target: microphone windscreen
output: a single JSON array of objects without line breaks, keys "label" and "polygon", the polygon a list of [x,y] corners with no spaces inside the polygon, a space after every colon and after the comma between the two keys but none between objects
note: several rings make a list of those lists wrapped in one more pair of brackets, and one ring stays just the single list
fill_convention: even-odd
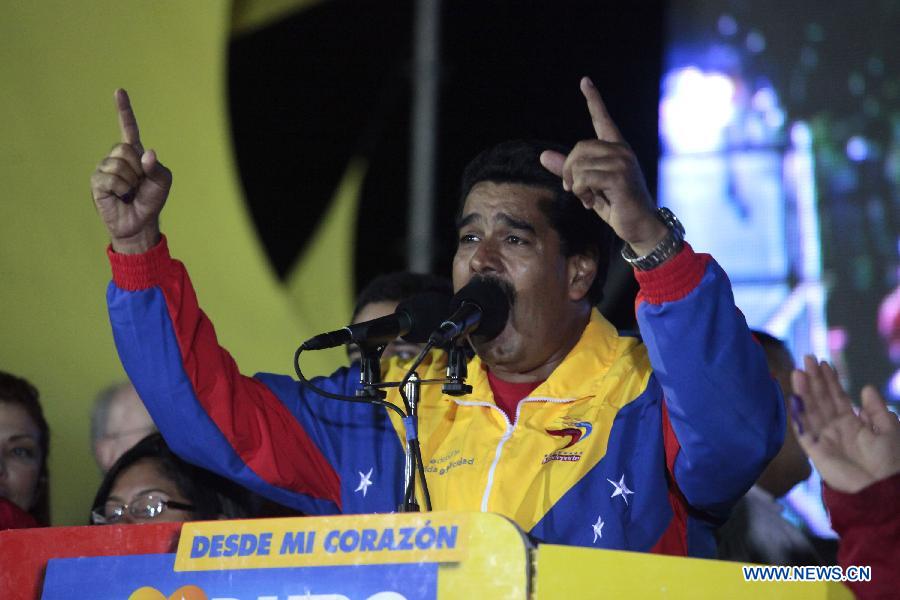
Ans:
[{"label": "microphone windscreen", "polygon": [[448,308],[450,299],[450,295],[437,292],[426,292],[407,299],[399,303],[395,312],[399,313],[404,312],[409,316],[411,323],[410,331],[401,337],[406,341],[413,343],[422,343],[427,342],[431,333],[440,326],[448,313]]},{"label": "microphone windscreen", "polygon": [[473,279],[452,298],[450,305],[451,315],[464,303],[471,303],[476,305],[481,309],[482,315],[478,326],[473,335],[483,341],[487,341],[494,338],[504,329],[509,315],[510,301],[506,293],[498,282],[490,278],[478,277]]}]

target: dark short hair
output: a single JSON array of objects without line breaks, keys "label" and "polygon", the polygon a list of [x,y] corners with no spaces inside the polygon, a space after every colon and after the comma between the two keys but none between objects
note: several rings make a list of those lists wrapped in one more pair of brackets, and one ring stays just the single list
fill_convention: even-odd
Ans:
[{"label": "dark short hair", "polygon": [[597,273],[588,293],[588,298],[592,304],[597,304],[601,298],[616,237],[611,227],[592,210],[586,210],[578,198],[562,189],[561,179],[540,165],[539,155],[546,150],[554,150],[567,155],[571,149],[557,143],[532,140],[514,140],[504,142],[483,151],[468,164],[462,176],[460,205],[464,204],[473,187],[482,182],[519,184],[542,188],[550,192],[548,199],[540,203],[540,208],[560,238],[563,256],[586,255],[595,257],[597,261]]},{"label": "dark short hair", "polygon": [[244,488],[209,471],[186,462],[172,452],[160,433],[152,433],[123,454],[113,465],[103,479],[91,506],[92,510],[105,504],[116,481],[123,472],[143,459],[153,460],[160,473],[174,484],[189,503],[195,507],[193,514],[196,520],[211,520],[223,516],[227,518],[242,518],[248,516],[248,493]]},{"label": "dark short hair", "polygon": [[38,442],[41,453],[41,460],[39,476],[34,504],[28,511],[40,525],[50,525],[50,494],[48,462],[50,439],[50,431],[39,400],[39,392],[31,383],[24,379],[5,372],[0,371],[0,403],[12,404],[22,407],[37,427],[40,435]]},{"label": "dark short hair", "polygon": [[371,280],[358,295],[352,317],[353,321],[364,307],[371,303],[384,301],[401,302],[419,294],[433,292],[446,295],[449,300],[452,295],[452,285],[448,279],[430,274],[423,274],[404,271],[398,271],[381,275]]}]

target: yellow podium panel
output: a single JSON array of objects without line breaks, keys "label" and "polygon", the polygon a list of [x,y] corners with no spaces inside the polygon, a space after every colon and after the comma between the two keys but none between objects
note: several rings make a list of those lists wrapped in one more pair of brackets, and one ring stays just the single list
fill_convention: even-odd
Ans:
[{"label": "yellow podium panel", "polygon": [[851,591],[840,583],[821,581],[746,581],[741,563],[553,545],[539,545],[534,554],[534,600],[565,598],[628,598],[680,600],[720,600],[726,598],[732,600],[782,599],[787,600],[854,600]]},{"label": "yellow podium panel", "polygon": [[529,574],[529,549],[526,539],[512,522],[496,514],[457,512],[416,513],[199,522],[187,523],[183,526],[173,569],[180,573],[221,572],[312,567],[344,567],[358,565],[382,565],[389,570],[399,565],[431,563],[437,565],[437,598],[525,598],[528,592]]}]

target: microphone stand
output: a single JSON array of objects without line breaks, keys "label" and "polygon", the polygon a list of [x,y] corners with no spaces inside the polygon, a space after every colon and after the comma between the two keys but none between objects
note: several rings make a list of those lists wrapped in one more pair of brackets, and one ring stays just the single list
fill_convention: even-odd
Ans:
[{"label": "microphone stand", "polygon": [[459,396],[466,395],[472,392],[472,386],[465,384],[465,380],[467,376],[467,358],[463,342],[458,342],[452,346],[449,351],[447,371],[447,380],[442,387],[442,392],[448,395],[455,396]]},{"label": "microphone stand", "polygon": [[[294,354],[294,367],[301,384],[323,397],[352,402],[367,402],[393,410],[401,417],[406,434],[403,501],[398,508],[399,513],[420,511],[415,489],[417,469],[422,482],[426,509],[431,511],[431,503],[418,436],[418,409],[421,385],[443,384],[442,391],[448,395],[459,396],[471,393],[472,387],[464,383],[467,375],[467,356],[465,348],[461,343],[454,344],[449,351],[446,378],[422,380],[415,370],[433,346],[430,341],[419,355],[402,382],[382,382],[380,358],[387,344],[374,345],[359,344],[361,357],[359,387],[353,396],[332,393],[317,387],[303,375],[300,365],[300,356],[305,348],[301,345]],[[384,400],[387,395],[385,388],[398,387],[407,411]]]},{"label": "microphone stand", "polygon": [[378,387],[382,383],[381,376],[381,356],[387,344],[370,345],[368,344],[357,344],[361,354],[360,365],[360,385],[355,394],[358,398],[363,399],[369,398],[382,399],[386,398],[386,392]]},{"label": "microphone stand", "polygon": [[[408,403],[406,416],[402,419],[406,433],[406,440],[403,489],[403,501],[398,508],[398,512],[420,512],[420,507],[416,501],[415,486],[418,449],[417,416],[421,381],[417,373],[413,372],[403,389]],[[371,398],[384,399],[387,395],[381,379],[381,356],[387,344],[376,345],[358,344],[361,355],[360,372],[360,386],[355,393],[358,398],[363,399]]]},{"label": "microphone stand", "polygon": [[405,393],[408,403],[408,415],[403,420],[406,433],[406,452],[404,470],[404,500],[399,508],[399,512],[419,512],[420,508],[416,501],[415,484],[416,461],[419,460],[417,451],[418,439],[417,424],[418,426],[417,411],[419,400],[421,380],[416,372],[412,372],[404,388]]}]

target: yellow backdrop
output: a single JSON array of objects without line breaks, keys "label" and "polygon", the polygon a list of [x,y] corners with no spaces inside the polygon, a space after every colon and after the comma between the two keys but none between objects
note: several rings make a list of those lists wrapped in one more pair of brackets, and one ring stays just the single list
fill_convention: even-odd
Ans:
[{"label": "yellow backdrop", "polygon": [[[174,186],[162,219],[173,253],[188,265],[203,307],[215,323],[221,343],[232,351],[243,371],[292,372],[292,353],[301,339],[345,323],[351,309],[351,249],[356,188],[363,165],[350,168],[330,213],[332,220],[317,234],[314,245],[293,269],[290,286],[281,285],[269,267],[242,201],[228,131],[224,74],[232,7],[224,1],[94,2],[6,2],[0,26],[0,110],[3,125],[0,152],[0,368],[31,380],[40,390],[52,432],[51,469],[53,524],[83,524],[100,478],[90,453],[88,415],[95,392],[123,375],[113,344],[104,303],[109,270],[104,251],[108,239],[89,198],[89,178],[96,164],[119,138],[112,91],[118,86],[128,89],[141,127],[142,139],[174,173]],[[310,373],[328,372],[343,359],[338,352],[310,354],[305,364]],[[312,292],[327,303],[297,302]],[[298,182],[297,202],[302,202],[302,182]]]}]

